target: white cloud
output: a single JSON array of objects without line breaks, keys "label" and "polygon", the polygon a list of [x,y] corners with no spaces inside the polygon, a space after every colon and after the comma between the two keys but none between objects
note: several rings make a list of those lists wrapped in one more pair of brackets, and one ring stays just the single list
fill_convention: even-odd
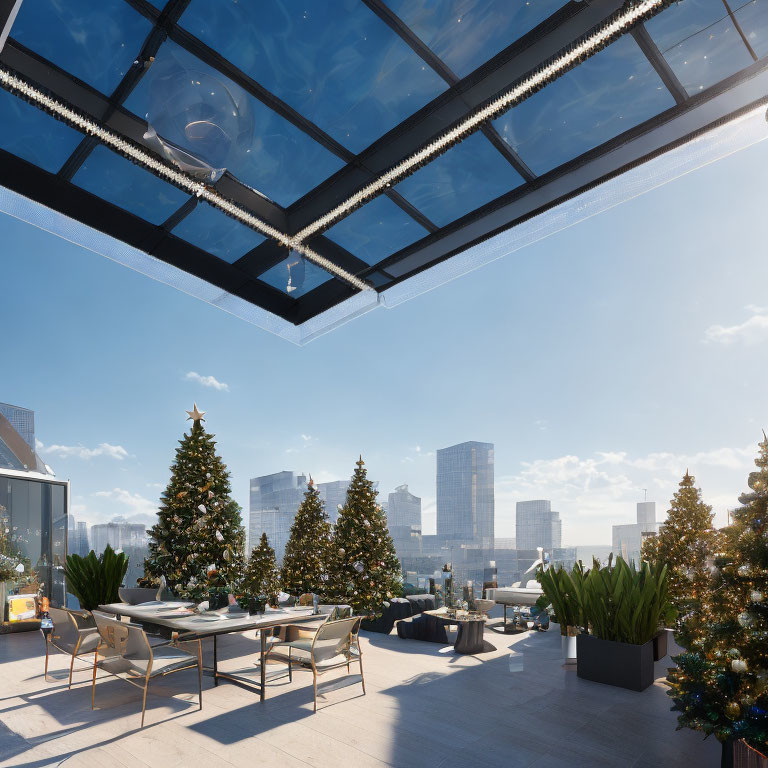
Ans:
[{"label": "white cloud", "polygon": [[229,391],[229,385],[218,380],[212,376],[203,376],[194,371],[190,371],[185,375],[185,379],[189,381],[193,381],[198,383],[205,387],[213,388],[219,391]]},{"label": "white cloud", "polygon": [[567,544],[580,544],[610,541],[612,524],[634,521],[635,503],[644,499],[644,489],[648,489],[648,500],[657,500],[657,519],[662,519],[669,500],[677,489],[680,478],[687,469],[696,476],[696,481],[703,489],[703,499],[716,510],[716,524],[726,524],[726,510],[735,506],[756,454],[756,446],[742,448],[719,448],[690,454],[665,452],[652,452],[642,456],[631,456],[625,451],[597,452],[588,458],[571,455],[522,463],[519,473],[498,478],[496,484],[497,536],[512,535],[514,519],[515,502],[530,499],[551,499],[554,508],[560,510],[563,523],[563,541]]},{"label": "white cloud", "polygon": [[100,501],[92,505],[98,509],[96,513],[101,520],[108,520],[118,516],[123,517],[130,522],[141,522],[148,526],[156,522],[158,503],[137,493],[132,493],[128,490],[117,487],[107,491],[99,491],[92,494],[92,498],[109,500],[111,502],[107,510]]},{"label": "white cloud", "polygon": [[310,435],[302,433],[300,436],[302,443],[300,447],[290,447],[285,450],[285,454],[291,454],[300,452],[300,450],[308,448],[317,442],[317,438]]},{"label": "white cloud", "polygon": [[706,329],[704,338],[705,342],[716,342],[728,345],[740,342],[748,345],[755,344],[768,340],[768,307],[760,307],[753,305],[747,305],[746,309],[752,315],[742,323],[732,326],[712,325]]},{"label": "white cloud", "polygon": [[95,448],[90,448],[80,445],[76,446],[56,445],[45,445],[37,439],[36,443],[37,451],[43,455],[55,455],[61,458],[72,458],[89,459],[103,456],[119,460],[123,460],[131,455],[120,445],[114,445],[107,443],[101,443]]}]

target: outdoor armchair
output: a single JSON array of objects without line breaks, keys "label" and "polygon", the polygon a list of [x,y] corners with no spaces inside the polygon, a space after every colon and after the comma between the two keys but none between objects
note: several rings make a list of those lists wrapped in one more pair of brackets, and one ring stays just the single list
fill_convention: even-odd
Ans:
[{"label": "outdoor armchair", "polygon": [[99,635],[93,618],[89,612],[49,607],[48,612],[53,622],[53,629],[44,633],[45,641],[45,657],[44,678],[47,682],[47,677],[49,658],[49,651],[51,647],[70,656],[69,688],[71,688],[74,661],[76,657],[80,657],[95,651],[99,641]]},{"label": "outdoor armchair", "polygon": [[293,679],[291,672],[294,663],[306,668],[311,668],[313,675],[314,711],[317,712],[317,678],[326,672],[345,666],[349,672],[351,663],[359,663],[363,694],[365,694],[365,687],[361,652],[359,644],[358,635],[361,621],[361,617],[352,617],[334,621],[328,620],[324,623],[309,637],[301,637],[272,643],[267,654],[279,649],[287,653],[289,679]]},{"label": "outdoor armchair", "polygon": [[92,710],[95,706],[96,673],[99,668],[143,689],[141,728],[144,726],[147,690],[151,679],[187,669],[198,668],[198,690],[199,706],[202,710],[202,652],[200,639],[193,641],[196,645],[196,654],[188,653],[175,644],[151,645],[144,629],[138,625],[121,621],[99,612],[94,612],[100,640],[94,655],[92,694]]}]

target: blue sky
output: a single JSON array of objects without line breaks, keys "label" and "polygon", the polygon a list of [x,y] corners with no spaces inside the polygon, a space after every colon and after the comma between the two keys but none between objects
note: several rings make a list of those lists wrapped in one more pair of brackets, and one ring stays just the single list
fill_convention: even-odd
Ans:
[{"label": "blue sky", "polygon": [[435,449],[469,439],[496,444],[496,533],[513,536],[515,500],[548,497],[562,514],[565,544],[610,543],[610,524],[633,521],[634,503],[647,494],[663,510],[686,466],[694,474],[721,522],[745,485],[762,427],[768,427],[768,263],[766,259],[766,174],[768,142],[763,142],[546,239],[394,309],[370,313],[301,348],[84,249],[9,217],[0,216],[3,352],[0,400],[35,409],[40,452],[59,476],[72,480],[72,514],[93,523],[119,515],[149,521],[193,401],[208,413],[207,422],[232,473],[234,496],[247,509],[248,477],[288,469],[310,472],[320,481],[348,477],[360,452],[384,493],[405,482],[424,499],[426,531],[434,525]]}]

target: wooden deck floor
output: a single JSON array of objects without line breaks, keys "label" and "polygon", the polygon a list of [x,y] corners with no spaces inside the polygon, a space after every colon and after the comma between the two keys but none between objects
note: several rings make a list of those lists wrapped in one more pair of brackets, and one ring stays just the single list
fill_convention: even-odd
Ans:
[{"label": "wooden deck floor", "polygon": [[[548,632],[506,636],[486,630],[486,637],[498,650],[474,657],[456,656],[451,648],[375,634],[361,637],[368,695],[363,696],[358,676],[330,673],[322,679],[318,713],[313,715],[311,673],[296,671],[292,684],[281,680],[270,685],[266,702],[238,687],[204,678],[203,711],[197,709],[195,672],[181,672],[150,686],[146,727],[140,731],[140,691],[118,679],[99,676],[96,691],[97,711],[90,709],[90,670],[80,666],[71,692],[67,688],[68,661],[62,655],[51,657],[52,680],[43,681],[43,642],[38,632],[0,636],[0,765],[39,768],[56,765],[119,768],[125,766],[168,768],[269,765],[275,768],[326,766],[333,768],[496,766],[506,768],[524,767],[715,768],[719,765],[719,744],[690,731],[676,731],[663,679],[669,659],[656,663],[657,682],[645,692],[636,693],[581,680],[561,663],[557,626]],[[219,643],[223,669],[248,669],[255,659],[256,642],[252,634],[230,636]]]}]

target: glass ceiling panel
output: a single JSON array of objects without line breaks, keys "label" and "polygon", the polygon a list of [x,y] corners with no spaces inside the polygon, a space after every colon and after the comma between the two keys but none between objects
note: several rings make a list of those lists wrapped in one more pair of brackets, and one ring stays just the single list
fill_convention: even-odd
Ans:
[{"label": "glass ceiling panel", "polygon": [[[728,14],[721,0],[687,0],[683,3],[675,4],[648,22],[646,26],[667,61],[688,92],[693,94],[725,78],[750,64],[753,60]],[[742,15],[749,28],[744,30],[748,37],[753,37],[765,52],[766,2],[745,3],[731,0],[731,6],[741,24]]]},{"label": "glass ceiling panel", "polygon": [[151,23],[122,0],[24,0],[12,28],[11,36],[19,42],[105,94],[111,94],[134,61],[152,27]]},{"label": "glass ceiling panel", "polygon": [[524,180],[482,134],[475,133],[397,185],[396,189],[435,224],[443,226],[520,185]]},{"label": "glass ceiling panel", "polygon": [[275,0],[269,3],[193,0],[179,23],[353,152],[360,151],[447,88],[446,84],[382,21],[358,0],[343,2],[336,0]]},{"label": "glass ceiling panel", "polygon": [[17,97],[0,88],[0,147],[50,172],[58,171],[83,138],[80,133]]},{"label": "glass ceiling panel", "polygon": [[126,108],[146,119],[160,136],[217,169],[226,168],[242,181],[283,206],[289,205],[341,167],[342,161],[227,78],[175,43],[167,40],[161,47],[152,66],[126,101]]},{"label": "glass ceiling panel", "polygon": [[94,149],[74,176],[73,183],[105,200],[118,206],[154,224],[161,224],[182,205],[190,197],[180,190],[157,177],[153,174],[103,146],[99,145]]},{"label": "glass ceiling panel", "polygon": [[588,151],[675,104],[674,99],[633,39],[627,35],[562,76],[494,122],[500,134],[536,174],[542,174]]},{"label": "glass ceiling panel", "polygon": [[566,0],[528,0],[524,2],[511,2],[507,0],[385,0],[388,6],[460,77],[464,77],[546,19],[566,4]]},{"label": "glass ceiling panel", "polygon": [[230,263],[234,262],[264,241],[264,237],[218,210],[205,203],[199,203],[191,213],[187,216],[172,230],[173,234]]},{"label": "glass ceiling panel", "polygon": [[290,251],[290,256],[258,277],[260,280],[282,291],[292,298],[299,298],[333,277],[323,269],[294,251]]},{"label": "glass ceiling panel", "polygon": [[736,18],[751,46],[760,59],[768,54],[768,0],[751,0],[735,11]]},{"label": "glass ceiling panel", "polygon": [[326,232],[326,236],[371,266],[428,234],[425,229],[386,196],[379,196],[339,222]]}]

